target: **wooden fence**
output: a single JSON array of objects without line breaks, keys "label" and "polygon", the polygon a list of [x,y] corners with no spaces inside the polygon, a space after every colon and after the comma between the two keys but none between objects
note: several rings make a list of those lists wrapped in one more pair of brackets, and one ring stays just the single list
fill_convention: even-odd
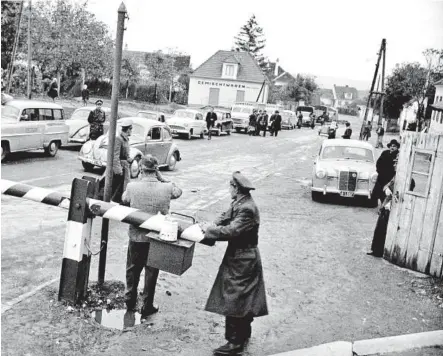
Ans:
[{"label": "wooden fence", "polygon": [[405,132],[402,136],[394,190],[394,195],[398,197],[398,201],[393,203],[387,233],[384,254],[384,258],[398,265],[435,276],[442,277],[443,261],[443,213],[442,209],[443,195],[443,135],[409,132]]}]

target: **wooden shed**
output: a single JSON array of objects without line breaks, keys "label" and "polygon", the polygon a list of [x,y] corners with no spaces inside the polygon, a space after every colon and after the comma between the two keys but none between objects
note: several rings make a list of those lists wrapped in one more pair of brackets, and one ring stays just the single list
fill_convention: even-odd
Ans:
[{"label": "wooden shed", "polygon": [[393,203],[389,221],[384,252],[384,258],[395,264],[417,271],[438,277],[442,277],[443,263],[443,211],[442,207],[443,197],[443,135],[409,132],[405,132],[402,136],[395,182],[394,195],[397,201]]}]

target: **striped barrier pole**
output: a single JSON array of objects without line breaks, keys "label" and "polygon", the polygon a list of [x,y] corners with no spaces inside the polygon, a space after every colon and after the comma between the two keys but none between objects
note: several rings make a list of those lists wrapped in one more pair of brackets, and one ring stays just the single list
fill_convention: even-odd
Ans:
[{"label": "striped barrier pole", "polygon": [[65,237],[58,300],[67,300],[77,304],[84,297],[88,285],[91,256],[91,252],[89,248],[91,239],[92,223],[93,217],[90,213],[87,203],[87,198],[96,196],[98,180],[90,179],[80,179],[76,178],[73,182],[67,223]]},{"label": "striped barrier pole", "polygon": [[[137,209],[113,203],[109,203],[99,200],[87,197],[86,201],[89,209],[94,215],[120,222],[131,224],[140,228],[147,229],[153,231],[160,232],[161,228],[166,216],[161,214],[153,215]],[[63,208],[69,209],[70,198],[65,196],[58,192],[42,188],[36,187],[7,180],[1,179],[1,190],[2,194],[9,195]],[[205,239],[195,224],[179,218],[180,214],[171,213],[170,220],[177,221],[179,228],[179,237],[188,240],[208,245],[213,245]],[[84,179],[90,177],[83,177]]]}]

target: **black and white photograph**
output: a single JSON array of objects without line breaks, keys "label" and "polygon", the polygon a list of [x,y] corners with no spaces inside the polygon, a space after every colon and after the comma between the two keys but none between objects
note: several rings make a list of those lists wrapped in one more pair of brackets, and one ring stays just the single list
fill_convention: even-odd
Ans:
[{"label": "black and white photograph", "polygon": [[251,0],[237,1],[169,0],[1,0],[1,355],[18,356],[443,356],[443,0]]}]

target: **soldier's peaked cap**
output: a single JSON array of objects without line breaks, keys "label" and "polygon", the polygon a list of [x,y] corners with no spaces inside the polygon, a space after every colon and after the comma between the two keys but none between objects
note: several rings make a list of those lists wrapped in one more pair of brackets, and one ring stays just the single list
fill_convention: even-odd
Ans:
[{"label": "soldier's peaked cap", "polygon": [[95,102],[96,105],[101,104],[103,104],[103,100],[99,99]]},{"label": "soldier's peaked cap", "polygon": [[122,120],[121,118],[120,125],[123,127],[128,127],[133,125],[133,120],[129,118],[123,118]]},{"label": "soldier's peaked cap", "polygon": [[255,190],[254,186],[252,184],[249,179],[242,175],[240,171],[237,171],[233,173],[232,179],[235,184],[240,187],[244,189],[253,190]]}]

